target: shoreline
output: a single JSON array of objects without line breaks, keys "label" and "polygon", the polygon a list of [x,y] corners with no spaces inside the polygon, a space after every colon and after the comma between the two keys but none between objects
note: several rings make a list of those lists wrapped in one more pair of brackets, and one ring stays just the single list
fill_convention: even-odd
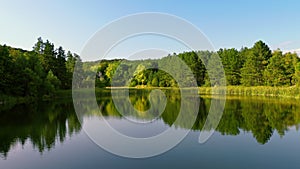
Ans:
[{"label": "shoreline", "polygon": [[[251,87],[239,86],[226,86],[226,96],[257,96],[275,98],[283,98],[300,99],[300,86],[282,87],[258,86]],[[224,87],[202,87],[194,88],[188,87],[181,89],[186,90],[197,89],[200,96],[208,97],[213,97],[224,96]],[[0,105],[2,106],[8,104],[28,103],[42,98],[25,97],[21,97],[9,96],[5,95],[5,96],[0,97]],[[142,87],[115,87],[95,88],[95,92],[101,92],[105,90],[117,90],[122,89],[143,90],[151,90],[155,89],[170,90],[180,90],[176,87],[154,87],[144,86]],[[60,90],[55,92],[52,96],[43,96],[42,99],[43,101],[47,101],[55,99],[72,98],[72,90]],[[90,89],[83,89],[82,92],[88,91]]]}]

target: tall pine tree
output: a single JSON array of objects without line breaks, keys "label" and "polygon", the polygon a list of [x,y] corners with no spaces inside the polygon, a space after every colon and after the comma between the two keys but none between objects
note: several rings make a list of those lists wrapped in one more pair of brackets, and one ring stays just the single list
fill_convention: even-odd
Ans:
[{"label": "tall pine tree", "polygon": [[263,42],[261,41],[257,41],[251,49],[241,70],[241,77],[242,77],[241,81],[244,86],[259,86],[264,85],[263,73],[265,69],[268,64],[269,59],[272,56],[271,51],[267,45]]}]

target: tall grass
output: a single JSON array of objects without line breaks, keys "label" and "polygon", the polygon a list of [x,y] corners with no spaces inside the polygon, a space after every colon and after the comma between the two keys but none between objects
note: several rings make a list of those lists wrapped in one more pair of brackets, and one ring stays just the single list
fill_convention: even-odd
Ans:
[{"label": "tall grass", "polygon": [[[260,86],[248,87],[242,86],[227,86],[225,92],[226,90],[226,95],[231,95],[250,96],[266,96],[283,97],[296,98],[300,98],[300,87],[295,86],[287,87],[280,87]],[[218,95],[223,94],[221,89],[219,91],[217,86],[213,88],[218,89],[217,90],[211,90],[214,89],[211,87],[200,87],[199,90],[199,94],[208,95]]]}]

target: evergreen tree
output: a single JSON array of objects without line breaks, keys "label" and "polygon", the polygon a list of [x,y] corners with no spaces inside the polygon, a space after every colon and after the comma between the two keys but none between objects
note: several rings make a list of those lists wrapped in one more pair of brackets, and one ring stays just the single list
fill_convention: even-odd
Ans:
[{"label": "evergreen tree", "polygon": [[209,77],[209,82],[205,82],[208,84],[208,83],[212,86],[224,86],[226,84],[225,73],[223,70],[224,70],[222,63],[217,53],[213,53],[208,61],[207,70]]},{"label": "evergreen tree", "polygon": [[193,73],[199,87],[205,83],[205,79],[204,81],[206,70],[204,64],[203,64],[201,59],[197,54],[196,52],[185,52],[181,54],[178,54],[178,57],[182,59],[189,67]]},{"label": "evergreen tree", "polygon": [[265,78],[266,85],[273,86],[280,86],[286,84],[285,80],[284,82],[285,76],[284,78],[285,69],[283,63],[284,65],[284,59],[281,51],[276,51],[272,54],[274,55],[271,57],[269,65],[267,67],[264,72],[264,80]]},{"label": "evergreen tree", "polygon": [[55,59],[56,55],[54,47],[54,44],[47,40],[44,44],[44,51],[42,52],[41,61],[44,68],[46,72],[49,72],[50,70],[54,71],[55,67]]},{"label": "evergreen tree", "polygon": [[290,86],[295,85],[295,69],[296,65],[299,61],[299,58],[297,54],[295,53],[291,53],[289,52],[284,54],[284,61],[283,66],[285,71],[284,72],[285,78],[285,82],[286,84],[284,85],[288,85]]},{"label": "evergreen tree", "polygon": [[244,86],[257,86],[264,85],[263,73],[265,68],[268,64],[268,59],[272,57],[271,52],[269,48],[264,42],[260,41],[259,41],[254,44],[254,45],[249,52],[249,54],[247,57],[242,69],[241,70],[241,77],[242,77],[241,81]]},{"label": "evergreen tree", "polygon": [[222,62],[226,76],[226,79],[227,85],[239,85],[241,76],[240,77],[240,72],[243,65],[244,60],[242,58],[240,54],[236,49],[232,48],[233,49],[220,49],[218,52],[219,55],[222,61]]},{"label": "evergreen tree", "polygon": [[34,46],[33,49],[36,53],[43,54],[44,53],[45,45],[41,37],[40,38],[39,36],[38,41]]},{"label": "evergreen tree", "polygon": [[65,52],[61,46],[57,49],[57,53],[53,72],[61,82],[61,88],[66,89],[67,89],[68,85],[67,74],[65,55]]},{"label": "evergreen tree", "polygon": [[11,90],[11,86],[13,86],[12,82],[13,78],[13,74],[11,74],[13,69],[14,69],[12,59],[10,56],[8,47],[6,45],[2,46],[0,44],[0,78],[1,76],[0,85],[0,95],[1,93],[6,94],[10,94]]}]

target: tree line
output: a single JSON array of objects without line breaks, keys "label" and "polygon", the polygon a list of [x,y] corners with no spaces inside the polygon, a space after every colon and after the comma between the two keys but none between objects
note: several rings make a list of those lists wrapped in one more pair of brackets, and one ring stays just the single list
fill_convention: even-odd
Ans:
[{"label": "tree line", "polygon": [[57,48],[48,40],[44,41],[39,37],[37,42],[34,46],[32,51],[28,51],[11,47],[4,45],[0,45],[0,75],[1,79],[0,84],[0,95],[27,97],[36,97],[51,96],[56,90],[63,89],[70,89],[72,85],[72,77],[75,65],[75,63],[81,61],[80,56],[69,51],[66,53],[64,49],[60,46]]},{"label": "tree line", "polygon": [[[112,85],[112,81],[114,81],[115,86],[129,86],[133,87],[138,86],[165,87],[175,87],[178,85],[175,79],[166,72],[154,67],[171,67],[170,71],[176,72],[184,76],[184,71],[180,70],[180,67],[171,59],[175,57],[179,58],[185,62],[192,71],[198,86],[214,86],[219,85],[218,81],[225,81],[227,85],[256,86],[293,86],[300,83],[300,64],[298,54],[289,52],[284,53],[278,49],[272,52],[268,46],[262,41],[258,41],[250,48],[245,47],[239,50],[234,48],[228,49],[220,49],[216,52],[208,51],[192,51],[169,55],[160,59],[150,60],[152,59],[135,61],[121,60],[106,60],[94,63],[86,63],[90,65],[86,71],[97,71],[96,85],[99,87],[110,86]],[[219,56],[222,63],[218,64],[214,58]],[[225,75],[220,71],[223,66]],[[186,77],[186,81],[189,81],[189,77]],[[150,65],[151,69],[146,69]],[[210,74],[212,77],[208,76],[210,70]]]},{"label": "tree line", "polygon": [[[80,56],[69,51],[67,53],[60,45],[57,49],[49,40],[44,41],[39,37],[33,48],[32,52],[3,45],[0,45],[0,95],[29,97],[41,97],[47,95],[51,95],[57,90],[71,89],[73,73],[75,68],[75,63],[80,63],[81,73],[85,74],[84,79],[80,79],[83,85],[90,81],[95,81],[96,87],[121,86],[126,86],[135,87],[139,86],[160,87],[177,87],[178,83],[176,79],[185,78],[182,80],[183,86],[191,86],[192,79],[196,80],[197,86],[218,86],[221,81],[225,81],[227,85],[254,86],[292,86],[300,84],[300,61],[297,53],[284,53],[279,50],[271,51],[267,44],[261,41],[256,42],[251,48],[244,47],[239,50],[234,48],[228,49],[220,49],[216,52],[210,51],[193,51],[180,53],[178,54],[174,53],[160,59],[135,60],[133,61],[121,59],[107,60],[92,62],[81,62]],[[178,60],[178,58],[186,64],[192,72],[192,76],[186,73],[185,68]],[[221,60],[221,64],[216,62],[218,56]],[[223,66],[225,75],[220,71]]]}]

